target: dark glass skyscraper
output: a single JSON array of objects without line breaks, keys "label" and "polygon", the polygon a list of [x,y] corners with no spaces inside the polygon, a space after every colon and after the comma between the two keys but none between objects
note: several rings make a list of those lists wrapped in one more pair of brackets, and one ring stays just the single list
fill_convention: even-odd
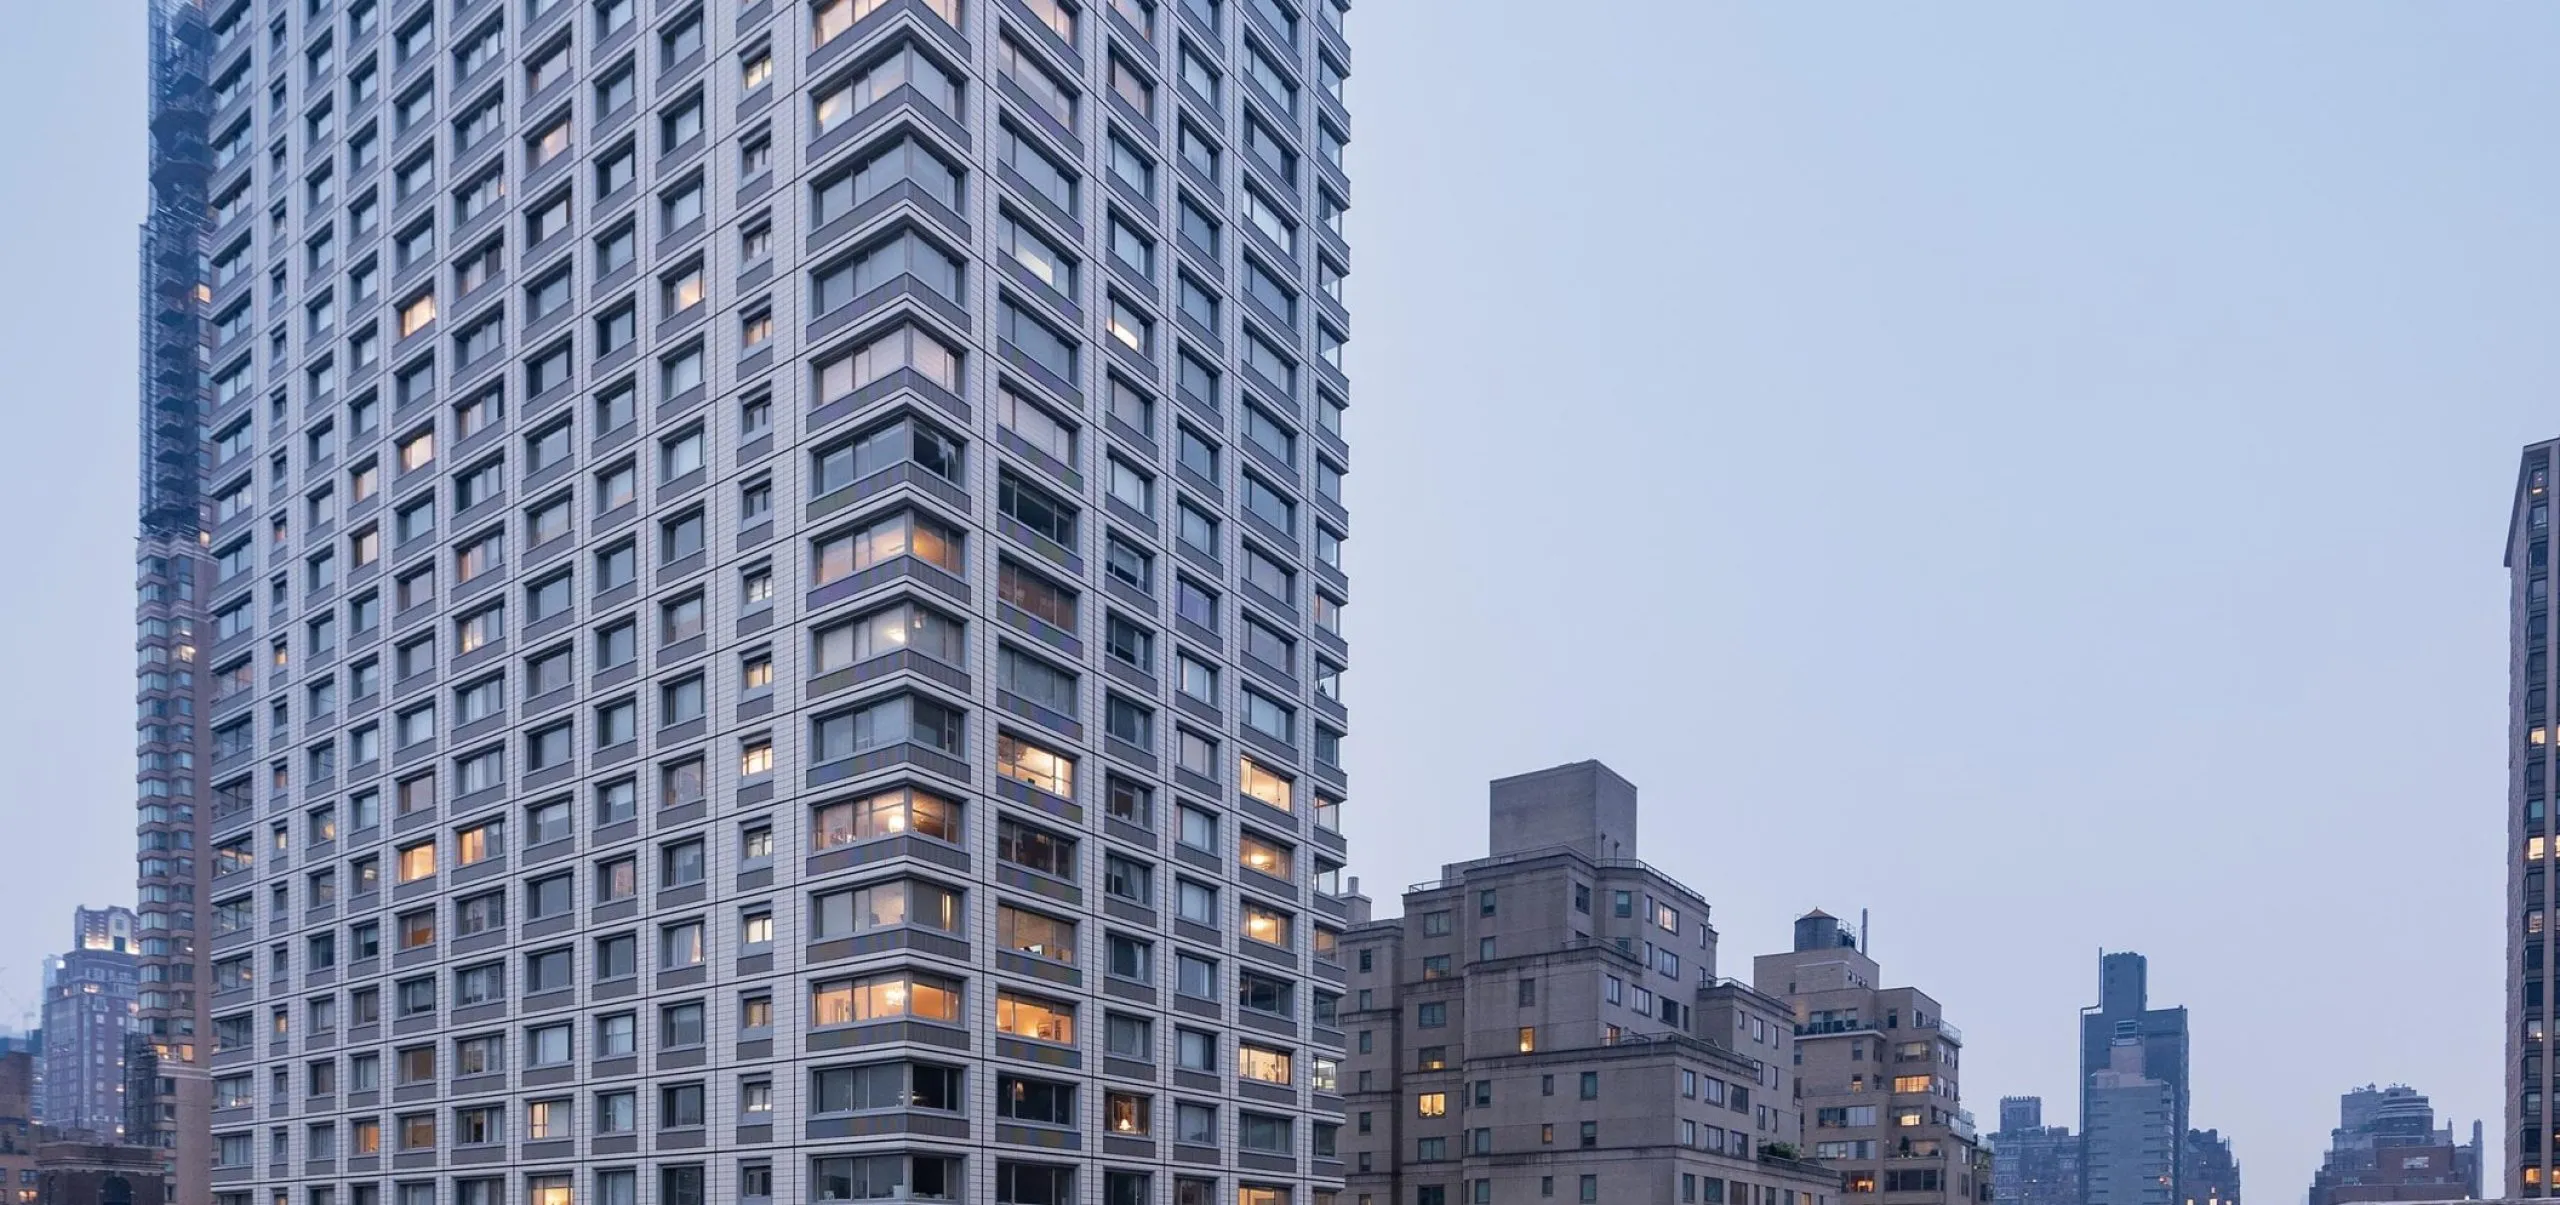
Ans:
[{"label": "dark glass skyscraper", "polygon": [[2082,1198],[2085,1205],[2140,1205],[2181,1200],[2189,1102],[2187,1016],[2184,1007],[2153,1009],[2147,1004],[2147,960],[2139,953],[2121,952],[2102,955],[2101,1004],[2081,1012]]}]

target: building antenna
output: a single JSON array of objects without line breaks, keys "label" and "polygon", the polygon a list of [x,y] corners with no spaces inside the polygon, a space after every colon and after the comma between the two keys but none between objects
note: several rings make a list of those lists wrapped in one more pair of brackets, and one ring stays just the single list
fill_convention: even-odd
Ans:
[{"label": "building antenna", "polygon": [[1869,929],[1868,910],[1862,906],[1858,932],[1860,952],[1871,955]]}]

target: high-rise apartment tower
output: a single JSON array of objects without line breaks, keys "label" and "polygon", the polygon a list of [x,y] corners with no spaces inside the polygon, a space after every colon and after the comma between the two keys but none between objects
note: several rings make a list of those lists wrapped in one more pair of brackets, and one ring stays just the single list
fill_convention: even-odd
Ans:
[{"label": "high-rise apartment tower", "polygon": [[[213,109],[224,108],[233,124],[284,121],[242,103],[261,53],[269,73],[282,71],[282,50],[246,45],[238,29],[259,19],[228,9],[226,55],[242,73],[217,93],[207,73],[215,42],[203,0],[147,0],[149,209],[141,230],[138,312],[139,495],[136,555],[137,805],[136,1009],[124,1059],[127,1140],[166,1152],[164,1198],[202,1205],[208,1200],[209,934],[215,814],[209,788],[206,719],[214,690],[202,652],[215,637],[207,551],[210,391],[207,304],[217,287],[206,260],[209,228],[220,224],[234,241],[259,236],[245,216],[256,190],[278,188],[283,173],[271,168],[264,182],[250,182],[249,134],[233,134],[218,159],[206,136]],[[241,412],[254,367],[228,373],[227,407]],[[208,208],[207,181],[219,171],[237,196],[223,211]],[[250,254],[237,252],[223,274],[235,293],[249,288]],[[218,821],[239,830],[255,813],[250,800],[235,797]],[[281,272],[291,229],[288,209],[284,228],[264,235]],[[225,354],[249,361],[249,340],[234,330]],[[263,313],[280,315],[288,299],[271,284]],[[269,355],[273,376],[288,375],[280,354]]]},{"label": "high-rise apartment tower", "polygon": [[146,454],[144,644],[145,770],[143,1098],[189,1205],[696,1205],[905,1197],[1045,1205],[1324,1205],[1337,1189],[1343,702],[1345,70],[1341,0],[162,0],[150,272],[190,273],[146,309],[146,422],[184,420]]},{"label": "high-rise apartment tower", "polygon": [[2524,448],[2512,508],[2504,561],[2510,575],[2510,763],[2506,812],[2510,837],[2507,854],[2505,1085],[2507,1150],[2505,1196],[2548,1196],[2555,1163],[2555,1124],[2546,1105],[2555,1070],[2550,1064],[2549,1032],[2560,989],[2554,986],[2549,946],[2551,839],[2551,644],[2550,483],[2557,440]]}]

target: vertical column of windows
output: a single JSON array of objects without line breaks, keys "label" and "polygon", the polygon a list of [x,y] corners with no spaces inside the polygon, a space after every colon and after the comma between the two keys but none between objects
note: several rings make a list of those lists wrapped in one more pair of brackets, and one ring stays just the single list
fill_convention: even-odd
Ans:
[{"label": "vertical column of windows", "polygon": [[2551,785],[2552,719],[2549,708],[2549,463],[2544,455],[2527,460],[2520,498],[2523,554],[2517,569],[2522,581],[2521,639],[2515,671],[2522,693],[2517,831],[2523,835],[2515,868],[2521,940],[2511,980],[2519,985],[2520,1031],[2510,1039],[2516,1067],[2515,1157],[2512,1161],[2520,1192],[2535,1197],[2549,1192],[2551,1123],[2549,1103],[2547,1027],[2553,1006],[2560,1003],[2560,986],[2552,983],[2549,946],[2551,846],[2547,820]]}]

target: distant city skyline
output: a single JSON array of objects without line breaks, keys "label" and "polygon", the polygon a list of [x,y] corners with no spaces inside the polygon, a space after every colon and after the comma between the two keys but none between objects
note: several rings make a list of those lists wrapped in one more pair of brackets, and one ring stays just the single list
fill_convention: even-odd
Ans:
[{"label": "distant city skyline", "polygon": [[[1426,5],[1358,5],[1351,367],[1365,394],[1352,492],[1354,782],[1380,805],[1349,819],[1353,874],[1401,885],[1480,849],[1465,784],[1576,756],[1603,756],[1659,798],[1654,860],[1715,893],[1724,940],[1772,950],[1806,908],[1878,909],[1875,954],[1963,1018],[1975,1095],[2040,1094],[2050,1123],[2079,1124],[2074,1019],[2097,946],[2149,953],[2156,997],[2192,1007],[2197,1119],[2231,1136],[2260,1194],[2294,1191],[2328,1149],[2332,1096],[2364,1081],[2422,1084],[2446,1116],[2492,1118],[2489,1163],[2506,1167],[2503,908],[2506,582],[2492,559],[2520,446],[2559,434],[2557,165],[2522,149],[2546,142],[2560,14],[2544,6],[1935,6],[1844,21],[1807,5],[1638,3],[1607,23],[1558,21],[1552,7],[1490,0],[1466,23]],[[27,687],[0,701],[0,754],[21,769],[9,815],[29,868],[0,875],[0,913],[33,919],[0,935],[0,1019],[16,1025],[69,907],[112,902],[131,873],[133,236],[143,213],[138,4],[23,5],[26,35],[0,41],[0,93],[26,118],[1,128],[0,243],[35,287],[0,296],[0,365],[23,400],[0,456],[0,505],[26,517],[16,550],[46,577],[6,598],[0,658]],[[2352,891],[2315,925],[2268,903],[2293,944],[2274,952],[2239,937],[2248,904],[2300,898],[2370,866],[2434,885],[2428,897]],[[2428,1020],[2384,1041],[2348,1016],[2264,1017],[2280,990]],[[1778,853],[1835,831],[1896,833],[1892,863],[1795,862]],[[2405,953],[2406,978],[2370,976],[2369,947]]]}]

